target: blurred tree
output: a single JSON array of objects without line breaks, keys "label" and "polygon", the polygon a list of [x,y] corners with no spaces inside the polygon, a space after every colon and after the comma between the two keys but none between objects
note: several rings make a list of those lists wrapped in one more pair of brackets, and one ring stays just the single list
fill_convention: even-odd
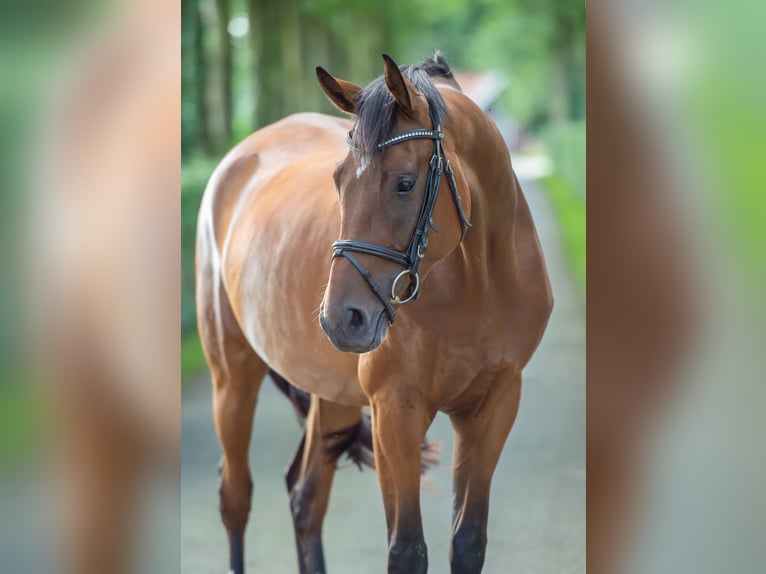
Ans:
[{"label": "blurred tree", "polygon": [[253,69],[252,82],[253,98],[255,102],[254,117],[254,126],[259,127],[279,119],[283,114],[281,56],[282,46],[279,33],[280,29],[280,12],[279,3],[269,0],[249,0],[249,14],[251,47],[253,55]]},{"label": "blurred tree", "polygon": [[328,112],[332,109],[321,91],[313,88],[313,77],[315,65],[331,66],[330,57],[330,35],[328,27],[314,14],[306,10],[303,15],[301,54],[304,69],[303,73],[305,80],[302,103],[303,107],[308,110],[319,110]]},{"label": "blurred tree", "polygon": [[232,47],[229,34],[229,24],[231,19],[229,7],[229,0],[216,0],[216,10],[218,34],[219,50],[221,92],[222,132],[227,146],[231,141],[233,130],[233,116],[232,112],[233,100],[233,93],[232,88],[233,78]]},{"label": "blurred tree", "polygon": [[554,83],[552,97],[555,103],[551,115],[553,119],[576,119],[583,118],[585,113],[585,3],[568,0],[542,0],[537,2],[529,2],[530,9],[536,11],[535,17],[539,19],[553,16],[553,23],[548,43],[551,58],[554,68]]},{"label": "blurred tree", "polygon": [[[549,122],[584,118],[585,106],[585,2],[566,0],[392,0],[380,4],[362,0],[183,0],[184,30],[184,151],[195,149],[218,153],[233,143],[233,137],[243,137],[248,125],[234,130],[236,101],[247,106],[252,118],[249,129],[256,129],[296,111],[332,111],[316,84],[313,69],[320,64],[334,74],[363,85],[381,72],[380,54],[385,51],[401,63],[410,63],[430,54],[434,48],[441,48],[454,68],[478,71],[492,70],[504,73],[509,84],[499,103],[522,124],[535,129]],[[250,27],[233,39],[230,25],[233,18],[246,18]],[[218,33],[207,34],[206,27],[214,27]],[[248,97],[240,97],[245,85]]]},{"label": "blurred tree", "polygon": [[204,46],[205,42],[205,29],[202,19],[199,0],[184,0],[182,5],[182,150],[187,153],[198,152],[210,154],[214,151],[210,135],[209,120],[206,98],[207,80],[207,71]]},{"label": "blurred tree", "polygon": [[281,59],[279,63],[282,80],[282,109],[286,113],[302,110],[302,97],[304,92],[302,66],[302,19],[297,0],[279,0],[279,17],[281,24]]}]

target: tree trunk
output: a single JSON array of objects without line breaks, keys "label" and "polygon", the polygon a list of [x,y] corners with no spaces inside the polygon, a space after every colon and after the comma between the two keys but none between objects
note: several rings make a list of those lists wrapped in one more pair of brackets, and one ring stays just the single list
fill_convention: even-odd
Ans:
[{"label": "tree trunk", "polygon": [[281,47],[280,34],[279,7],[277,3],[272,0],[249,0],[249,14],[251,34],[251,48],[253,52],[254,65],[252,86],[255,106],[254,119],[254,128],[257,129],[279,119],[283,114],[282,92]]},{"label": "tree trunk", "polygon": [[379,51],[394,56],[399,54],[396,38],[392,25],[392,20],[394,16],[392,12],[394,8],[386,9],[382,2],[379,6],[379,13],[377,17],[377,28],[379,36]]},{"label": "tree trunk", "polygon": [[313,18],[306,18],[303,23],[303,40],[302,44],[304,67],[303,71],[304,81],[303,99],[301,103],[304,109],[311,111],[318,111],[329,112],[333,109],[316,81],[315,68],[320,65],[332,73],[329,46],[329,30]]},{"label": "tree trunk", "polygon": [[205,51],[205,31],[199,1],[194,1],[194,10],[194,67],[196,75],[195,90],[195,102],[196,114],[198,119],[197,124],[198,143],[201,149],[208,155],[212,155],[213,147],[210,134],[209,117],[207,101],[207,61]]},{"label": "tree trunk", "polygon": [[367,14],[355,12],[349,12],[346,16],[348,19],[348,29],[354,32],[348,35],[345,40],[348,57],[350,80],[361,85],[365,85],[373,78],[370,77],[370,61],[373,51],[372,42],[374,41],[371,26],[369,26]]},{"label": "tree trunk", "polygon": [[197,133],[195,88],[196,78],[194,71],[195,53],[194,55],[195,37],[196,6],[191,2],[183,2],[182,7],[182,139],[182,156],[185,157],[195,149]]},{"label": "tree trunk", "polygon": [[303,82],[301,48],[301,33],[299,11],[296,0],[280,0],[280,19],[282,23],[280,29],[282,57],[282,98],[285,114],[302,111]]},{"label": "tree trunk", "polygon": [[222,130],[226,146],[231,145],[232,135],[232,120],[233,98],[232,83],[233,79],[232,48],[228,30],[230,15],[228,0],[216,0],[217,23],[219,46],[221,94]]}]

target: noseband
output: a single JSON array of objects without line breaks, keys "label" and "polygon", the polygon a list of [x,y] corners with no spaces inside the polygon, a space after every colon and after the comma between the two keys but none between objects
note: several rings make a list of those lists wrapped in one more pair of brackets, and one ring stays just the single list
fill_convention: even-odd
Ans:
[{"label": "noseband", "polygon": [[[419,273],[420,262],[424,258],[428,244],[429,228],[439,232],[433,221],[433,213],[438,195],[442,174],[446,174],[449,186],[457,211],[461,226],[461,243],[471,225],[464,213],[450,162],[445,157],[442,144],[443,135],[433,109],[429,106],[429,112],[433,126],[433,130],[417,129],[403,132],[390,138],[377,146],[381,150],[412,139],[432,139],[434,143],[434,151],[429,163],[429,170],[426,182],[425,193],[418,220],[408,246],[404,253],[377,244],[347,239],[336,240],[333,244],[333,259],[340,256],[345,257],[359,272],[382,303],[388,316],[389,324],[393,324],[396,318],[393,304],[403,304],[418,298],[421,292],[421,283]],[[393,281],[390,298],[385,294],[380,286],[352,252],[371,255],[383,258],[405,267]],[[397,287],[401,279],[408,275],[412,281],[409,295],[401,300],[397,294]],[[346,144],[353,151],[354,147],[350,131],[346,136]]]}]

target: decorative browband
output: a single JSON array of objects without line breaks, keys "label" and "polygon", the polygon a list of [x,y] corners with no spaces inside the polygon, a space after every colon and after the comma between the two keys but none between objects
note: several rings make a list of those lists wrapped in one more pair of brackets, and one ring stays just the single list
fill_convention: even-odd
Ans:
[{"label": "decorative browband", "polygon": [[[384,149],[405,141],[416,139],[427,139],[442,140],[444,136],[443,132],[439,130],[416,129],[405,132],[399,134],[377,145],[378,149]],[[350,131],[346,133],[345,140],[349,149],[353,151],[355,148],[352,138],[352,132]]]},{"label": "decorative browband", "polygon": [[378,145],[378,149],[383,149],[402,142],[413,139],[430,138],[430,139],[441,140],[443,139],[443,133],[439,130],[433,130],[417,129],[399,134],[389,139]]}]

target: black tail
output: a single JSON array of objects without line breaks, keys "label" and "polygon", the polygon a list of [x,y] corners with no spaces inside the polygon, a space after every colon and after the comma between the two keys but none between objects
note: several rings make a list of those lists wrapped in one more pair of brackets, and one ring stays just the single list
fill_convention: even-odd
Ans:
[{"label": "black tail", "polygon": [[[327,454],[333,459],[337,459],[344,454],[361,470],[366,466],[375,469],[373,449],[372,430],[370,413],[365,409],[358,424],[344,430],[333,433],[325,438],[333,440],[327,450]],[[269,374],[275,385],[291,402],[296,412],[300,424],[304,428],[310,405],[310,394],[296,387],[275,371],[270,370]],[[421,451],[421,467],[423,475],[430,468],[437,465],[440,448],[440,443],[430,443],[424,438]]]},{"label": "black tail", "polygon": [[276,387],[289,399],[295,410],[298,420],[302,427],[305,427],[305,423],[310,407],[310,394],[296,387],[273,370],[269,370],[269,374]]}]

